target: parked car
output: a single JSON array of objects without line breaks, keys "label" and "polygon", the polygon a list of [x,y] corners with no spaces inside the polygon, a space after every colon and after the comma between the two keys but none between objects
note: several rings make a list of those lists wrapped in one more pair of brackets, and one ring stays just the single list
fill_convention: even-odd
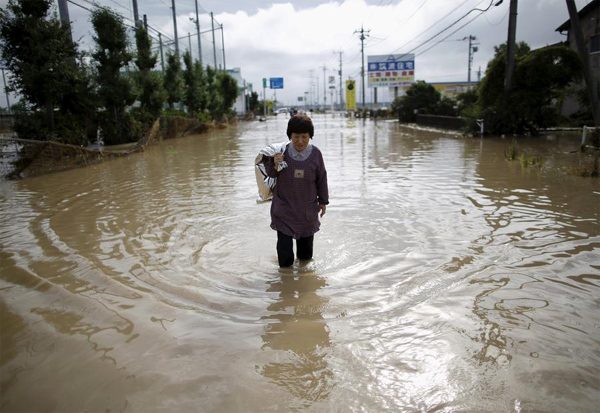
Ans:
[{"label": "parked car", "polygon": [[280,108],[274,111],[275,116],[276,115],[281,114],[287,114],[289,113],[289,109],[287,108]]}]

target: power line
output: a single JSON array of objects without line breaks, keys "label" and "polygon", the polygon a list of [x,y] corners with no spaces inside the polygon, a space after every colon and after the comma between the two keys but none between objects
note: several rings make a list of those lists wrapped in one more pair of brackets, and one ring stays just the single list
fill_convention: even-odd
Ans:
[{"label": "power line", "polygon": [[[478,17],[490,8],[494,2],[494,0],[491,0],[489,6],[483,10],[475,8],[471,10],[465,14],[457,20],[445,28],[417,46],[408,52],[401,56],[405,56],[412,53],[437,37],[455,25],[469,15],[473,11],[477,10],[481,13],[474,18]],[[468,23],[462,26],[457,30],[451,33],[451,35],[455,33],[459,30],[464,27],[475,19],[471,19]],[[496,6],[500,4],[502,0],[501,0],[496,3]],[[392,54],[401,49],[398,49],[391,53]],[[449,36],[448,36],[442,40],[446,40]],[[430,46],[426,51],[432,48]]]},{"label": "power line", "polygon": [[110,0],[110,2],[111,2],[126,10],[130,12],[132,11],[131,8],[131,7],[124,6],[120,3],[115,0]]},{"label": "power line", "polygon": [[[453,9],[435,22],[426,29],[412,39],[405,43],[393,52],[390,54],[392,54],[403,48],[409,44],[414,41],[434,27],[443,20],[445,19],[470,0],[464,0],[458,7]],[[484,0],[477,4],[480,5],[482,2],[486,0]],[[419,45],[417,48],[420,47]],[[454,24],[457,22],[453,23]],[[435,37],[438,35],[434,36]]]},{"label": "power line", "polygon": [[461,26],[457,29],[441,40],[437,42],[436,43],[425,50],[419,53],[414,57],[419,56],[420,56],[436,46],[466,26],[483,14],[481,12],[480,14],[476,16],[463,25]]},{"label": "power line", "polygon": [[502,18],[498,23],[491,23],[488,18],[487,15],[484,15],[485,18],[488,23],[488,25],[493,26],[497,26],[504,21],[509,14],[510,10],[510,8],[507,8],[507,10],[503,17]]},{"label": "power line", "polygon": [[[402,27],[401,24],[403,24],[411,20],[414,15],[428,2],[428,0],[424,0],[420,5],[408,18],[403,21],[399,22],[397,26],[397,29],[393,31],[380,41],[372,44],[374,46],[379,44],[383,42],[388,39],[391,35],[395,33]],[[469,0],[465,0],[465,2],[467,1]]]},{"label": "power line", "polygon": [[87,12],[92,12],[94,11],[90,9],[75,2],[71,0],[66,0],[70,3],[83,9],[89,11]]}]

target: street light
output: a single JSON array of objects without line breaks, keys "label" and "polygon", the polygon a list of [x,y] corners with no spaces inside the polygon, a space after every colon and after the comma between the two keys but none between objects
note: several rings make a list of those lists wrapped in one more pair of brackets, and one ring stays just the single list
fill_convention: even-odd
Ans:
[{"label": "street light", "polygon": [[493,0],[492,0],[486,9],[481,9],[475,8],[469,11],[469,13],[472,11],[479,11],[484,12],[488,10],[492,7],[492,4],[495,7],[500,5],[503,1],[504,0],[500,0],[496,2],[498,3],[493,4]]}]

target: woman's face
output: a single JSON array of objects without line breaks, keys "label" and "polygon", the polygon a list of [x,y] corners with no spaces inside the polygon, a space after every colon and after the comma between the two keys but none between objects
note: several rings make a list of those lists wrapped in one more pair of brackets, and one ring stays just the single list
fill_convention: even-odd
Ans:
[{"label": "woman's face", "polygon": [[310,140],[310,134],[308,133],[296,133],[292,132],[291,134],[291,138],[293,146],[298,152],[300,152],[307,148],[308,145]]}]

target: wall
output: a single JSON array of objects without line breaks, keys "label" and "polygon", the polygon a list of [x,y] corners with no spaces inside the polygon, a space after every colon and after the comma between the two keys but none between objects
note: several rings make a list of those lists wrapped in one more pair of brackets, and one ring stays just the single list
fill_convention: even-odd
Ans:
[{"label": "wall", "polygon": [[459,130],[465,127],[465,122],[463,118],[457,117],[442,116],[430,115],[417,115],[416,119],[416,123],[421,126],[427,126],[444,129]]}]

